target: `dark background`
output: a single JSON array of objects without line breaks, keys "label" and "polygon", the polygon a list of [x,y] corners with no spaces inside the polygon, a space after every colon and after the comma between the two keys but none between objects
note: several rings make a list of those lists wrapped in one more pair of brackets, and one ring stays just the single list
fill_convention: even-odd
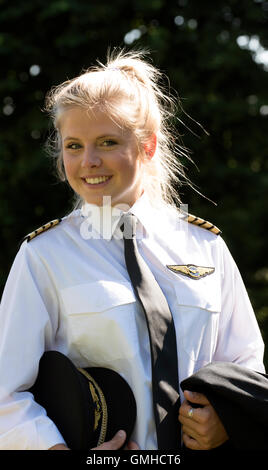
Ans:
[{"label": "dark background", "polygon": [[[52,164],[43,149],[49,129],[48,118],[42,110],[45,94],[51,87],[79,74],[82,69],[96,63],[96,59],[105,60],[108,47],[150,48],[153,63],[169,76],[171,86],[180,96],[185,112],[177,115],[185,122],[184,126],[177,122],[178,129],[198,169],[192,163],[185,161],[188,176],[204,195],[216,202],[216,206],[184,185],[180,191],[183,202],[189,205],[189,212],[209,220],[221,228],[223,235],[238,265],[245,283],[266,343],[268,342],[268,278],[267,215],[268,178],[267,141],[268,89],[268,2],[258,0],[195,0],[109,0],[37,0],[25,1],[0,0],[0,58],[1,62],[0,85],[1,90],[0,181],[1,258],[0,287],[2,291],[12,262],[24,235],[52,219],[63,216],[72,206],[72,194],[66,185],[57,182],[52,170]],[[210,133],[209,137],[185,113],[196,120]]]}]

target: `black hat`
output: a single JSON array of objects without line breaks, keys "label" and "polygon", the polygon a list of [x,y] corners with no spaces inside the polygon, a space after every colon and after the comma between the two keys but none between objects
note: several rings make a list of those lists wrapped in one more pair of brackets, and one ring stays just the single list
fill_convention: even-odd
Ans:
[{"label": "black hat", "polygon": [[69,358],[57,351],[46,351],[40,360],[37,380],[29,391],[34,395],[35,401],[45,408],[47,414],[56,425],[71,450],[88,450],[112,438],[119,429],[125,430],[127,435],[126,442],[128,441],[135,425],[136,415],[136,402],[132,391],[127,382],[116,372],[106,368],[96,367],[81,369],[76,367]]}]

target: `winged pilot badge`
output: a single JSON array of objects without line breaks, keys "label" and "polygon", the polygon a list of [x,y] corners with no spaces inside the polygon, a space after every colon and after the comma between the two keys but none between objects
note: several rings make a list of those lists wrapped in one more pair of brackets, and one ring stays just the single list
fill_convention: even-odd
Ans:
[{"label": "winged pilot badge", "polygon": [[191,278],[197,280],[211,274],[215,271],[215,267],[206,267],[198,266],[191,264],[187,264],[189,265],[167,265],[167,268],[174,272],[178,274],[182,274],[183,275]]}]

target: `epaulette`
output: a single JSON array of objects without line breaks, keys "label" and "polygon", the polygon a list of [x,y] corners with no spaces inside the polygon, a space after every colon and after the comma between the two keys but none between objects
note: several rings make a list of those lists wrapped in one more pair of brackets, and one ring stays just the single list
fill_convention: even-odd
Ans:
[{"label": "epaulette", "polygon": [[212,232],[217,235],[221,234],[222,233],[221,230],[214,225],[210,222],[203,219],[187,213],[183,218],[188,222],[208,230]]},{"label": "epaulette", "polygon": [[60,223],[62,219],[60,218],[49,222],[30,233],[23,238],[23,241],[27,240],[27,242],[31,241],[34,238],[40,234],[48,230],[53,227],[54,227]]}]

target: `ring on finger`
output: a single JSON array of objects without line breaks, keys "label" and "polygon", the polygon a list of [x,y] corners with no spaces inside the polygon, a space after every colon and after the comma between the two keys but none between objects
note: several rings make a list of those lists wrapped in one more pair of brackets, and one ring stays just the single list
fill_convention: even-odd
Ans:
[{"label": "ring on finger", "polygon": [[188,417],[191,418],[193,417],[193,412],[194,412],[193,408],[190,408],[190,409],[187,414],[188,414]]}]

